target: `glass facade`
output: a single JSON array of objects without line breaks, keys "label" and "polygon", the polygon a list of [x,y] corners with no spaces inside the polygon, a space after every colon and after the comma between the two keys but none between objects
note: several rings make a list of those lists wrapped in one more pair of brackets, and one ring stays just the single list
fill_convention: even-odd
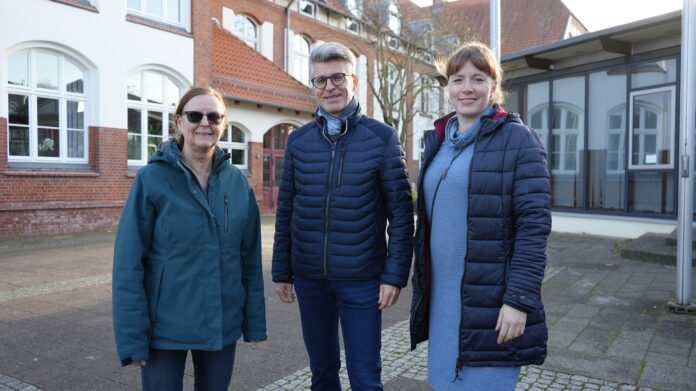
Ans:
[{"label": "glass facade", "polygon": [[549,169],[552,181],[552,205],[555,211],[582,211],[633,215],[674,217],[676,207],[676,184],[675,177],[677,149],[676,145],[677,135],[676,110],[678,58],[672,56],[619,65],[591,68],[575,73],[569,72],[556,76],[550,72],[548,77],[530,77],[526,83],[511,79],[506,106],[511,111],[520,112],[525,123],[539,135],[547,151]]}]

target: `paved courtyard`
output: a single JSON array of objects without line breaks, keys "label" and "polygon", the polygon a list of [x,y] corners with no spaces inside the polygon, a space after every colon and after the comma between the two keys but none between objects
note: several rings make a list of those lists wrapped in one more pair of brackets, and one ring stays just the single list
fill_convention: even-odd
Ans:
[{"label": "paved courtyard", "polygon": [[[696,390],[696,316],[669,314],[662,307],[674,294],[675,267],[621,259],[616,251],[621,243],[617,240],[591,236],[553,234],[549,246],[549,263],[543,287],[544,300],[550,328],[548,357],[544,366],[524,367],[517,390]],[[14,241],[0,240],[0,390],[139,390],[139,371],[133,368],[120,368],[115,352],[111,319],[111,259],[113,252],[113,232]],[[309,375],[296,304],[286,305],[277,300],[269,275],[273,228],[273,217],[263,217],[264,255],[269,340],[259,344],[239,343],[232,390],[308,390]],[[411,288],[406,288],[395,306],[384,312],[383,347],[383,380],[387,390],[430,390],[427,384],[426,345],[410,352],[408,337],[408,315]],[[185,379],[188,389],[192,389],[192,370],[189,362]],[[344,388],[349,389],[344,367],[342,372]]]}]

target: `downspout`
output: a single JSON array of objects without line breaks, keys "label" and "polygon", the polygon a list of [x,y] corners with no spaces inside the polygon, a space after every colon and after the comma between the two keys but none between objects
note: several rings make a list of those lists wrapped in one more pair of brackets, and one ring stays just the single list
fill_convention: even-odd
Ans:
[{"label": "downspout", "polygon": [[285,45],[285,59],[284,63],[285,71],[289,73],[289,64],[290,58],[289,49],[290,43],[289,45],[291,23],[290,12],[290,7],[294,4],[295,0],[291,0],[287,6],[285,7],[286,19]]}]

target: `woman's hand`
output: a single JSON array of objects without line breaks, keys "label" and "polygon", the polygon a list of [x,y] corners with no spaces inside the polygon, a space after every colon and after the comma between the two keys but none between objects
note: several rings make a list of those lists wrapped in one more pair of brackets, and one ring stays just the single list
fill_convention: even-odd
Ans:
[{"label": "woman's hand", "polygon": [[500,310],[495,330],[500,332],[499,333],[496,343],[501,344],[517,338],[523,334],[525,329],[527,313],[516,309],[505,304],[504,303]]}]

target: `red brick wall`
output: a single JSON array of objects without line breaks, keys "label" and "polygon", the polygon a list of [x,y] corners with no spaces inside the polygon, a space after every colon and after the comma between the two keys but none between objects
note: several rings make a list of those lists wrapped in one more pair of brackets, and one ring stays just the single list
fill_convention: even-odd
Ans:
[{"label": "red brick wall", "polygon": [[7,123],[5,119],[0,118],[0,201],[0,237],[6,237],[71,233],[94,230],[111,229],[116,226],[122,206],[132,183],[132,175],[128,175],[127,162],[127,133],[125,129],[89,127],[89,167],[72,169],[56,168],[18,168],[7,164]]}]

